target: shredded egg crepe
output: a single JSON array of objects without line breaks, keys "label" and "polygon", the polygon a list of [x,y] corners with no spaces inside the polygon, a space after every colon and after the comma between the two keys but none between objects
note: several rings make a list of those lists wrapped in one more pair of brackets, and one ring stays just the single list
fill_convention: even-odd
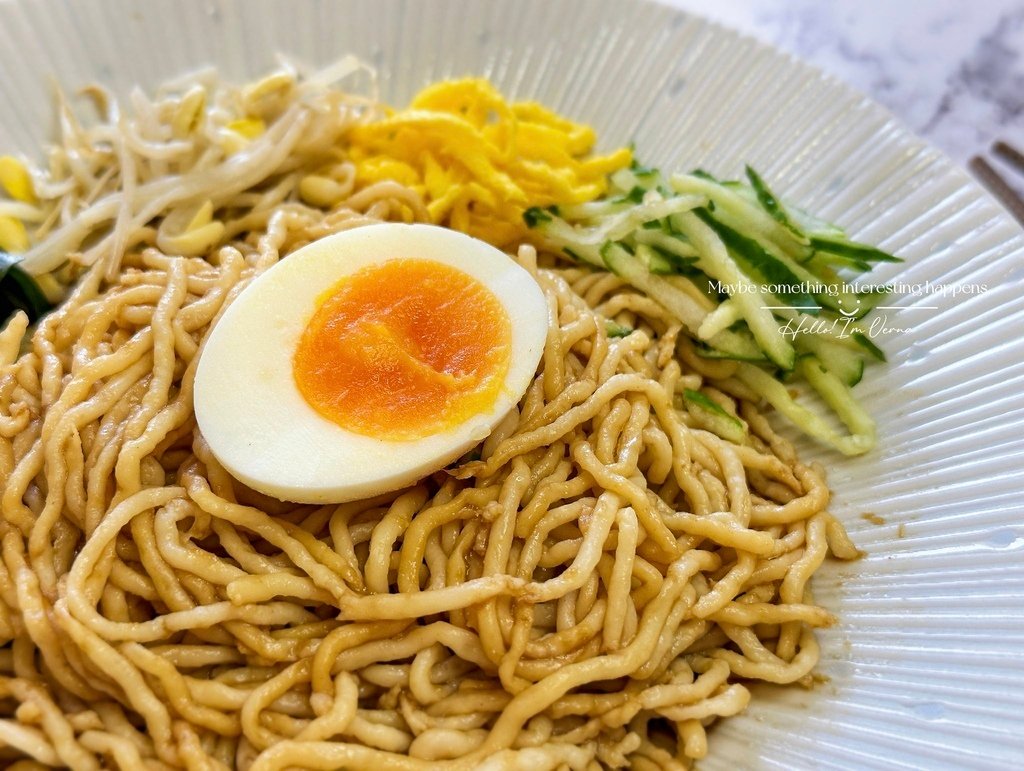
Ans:
[{"label": "shredded egg crepe", "polygon": [[570,121],[535,102],[509,102],[485,79],[465,79],[434,84],[421,91],[406,109],[392,112],[382,121],[355,126],[346,137],[357,172],[357,185],[366,185],[385,180],[395,180],[417,191],[424,199],[432,223],[443,224],[499,246],[508,245],[527,234],[522,214],[528,207],[583,203],[601,196],[607,189],[607,175],[630,164],[631,150],[622,147],[606,155],[590,156],[596,137],[591,127]]}]

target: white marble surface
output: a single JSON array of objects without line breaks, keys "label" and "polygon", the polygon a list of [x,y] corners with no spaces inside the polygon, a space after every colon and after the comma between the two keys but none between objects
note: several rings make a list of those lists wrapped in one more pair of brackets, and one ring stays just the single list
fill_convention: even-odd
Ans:
[{"label": "white marble surface", "polygon": [[963,166],[976,153],[986,152],[994,139],[1004,139],[1024,149],[1024,0],[660,0],[668,4],[708,17],[777,47],[840,78],[885,106],[907,125]]}]

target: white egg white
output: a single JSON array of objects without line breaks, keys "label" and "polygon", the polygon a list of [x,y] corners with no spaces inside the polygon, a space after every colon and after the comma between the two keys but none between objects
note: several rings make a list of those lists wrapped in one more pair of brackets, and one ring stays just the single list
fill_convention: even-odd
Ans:
[{"label": "white egg white", "polygon": [[[256,490],[283,500],[308,503],[343,502],[405,487],[450,462],[484,439],[524,394],[535,373],[547,334],[547,307],[543,293],[531,275],[500,250],[461,233],[430,225],[378,224],[341,232],[310,244],[293,253],[253,281],[230,306],[206,340],[196,372],[194,399],[198,427],[216,457],[232,475]],[[397,258],[422,258],[440,262],[467,273],[490,289],[504,307],[511,324],[511,353],[505,383],[491,409],[445,431],[414,440],[391,441],[351,432],[323,417],[304,400],[293,379],[292,360],[297,344],[324,293],[345,276],[369,265]]]}]

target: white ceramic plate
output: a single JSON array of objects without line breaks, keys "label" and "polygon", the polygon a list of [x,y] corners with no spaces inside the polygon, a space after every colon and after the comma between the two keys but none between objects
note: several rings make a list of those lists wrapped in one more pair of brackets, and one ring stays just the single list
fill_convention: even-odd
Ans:
[{"label": "white ceramic plate", "polygon": [[[961,171],[894,121],[885,111],[841,84],[748,39],[665,7],[608,0],[471,2],[195,0],[73,2],[69,0],[0,1],[0,148],[35,154],[54,124],[49,75],[69,90],[96,79],[124,93],[135,83],[148,87],[185,70],[213,63],[235,78],[250,77],[272,66],[277,50],[311,63],[325,63],[352,51],[379,67],[385,99],[401,104],[425,83],[449,76],[482,73],[512,96],[535,98],[597,127],[606,147],[634,140],[641,159],[671,168],[703,167],[721,175],[736,175],[749,160],[788,198],[907,259],[882,276],[909,283],[984,284],[987,290],[967,297],[931,296],[901,300],[915,309],[890,312],[887,326],[905,329],[879,337],[891,364],[872,368],[856,391],[880,423],[878,450],[853,461],[804,446],[830,468],[834,509],[869,556],[850,566],[829,565],[814,582],[819,600],[839,614],[841,625],[825,634],[821,670],[829,682],[810,691],[761,688],[747,714],[727,720],[713,732],[707,768],[941,768],[1000,769],[1024,766],[1024,443],[1024,237],[1010,218]],[[886,521],[880,526],[860,517],[868,511]]]}]

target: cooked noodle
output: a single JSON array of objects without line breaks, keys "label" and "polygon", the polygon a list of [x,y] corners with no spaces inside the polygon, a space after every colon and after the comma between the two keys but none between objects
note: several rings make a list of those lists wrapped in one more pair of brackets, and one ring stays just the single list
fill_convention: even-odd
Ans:
[{"label": "cooked noodle", "polygon": [[[757,409],[758,396],[731,377],[731,364],[699,360],[661,307],[607,275],[559,265],[523,246],[517,257],[542,285],[549,305],[548,336],[541,367],[522,402],[470,457],[406,490],[342,505],[302,506],[268,499],[234,481],[215,460],[194,425],[191,384],[204,339],[227,305],[252,279],[302,244],[326,234],[380,219],[425,219],[417,193],[391,182],[349,190],[327,213],[293,200],[301,176],[293,147],[257,180],[216,200],[227,245],[189,257],[166,254],[140,200],[130,201],[122,181],[115,228],[86,251],[91,265],[69,299],[37,326],[26,352],[18,356],[17,330],[0,338],[0,473],[4,477],[0,614],[0,757],[78,768],[224,768],[679,768],[707,753],[706,727],[747,707],[750,680],[808,685],[819,654],[812,629],[834,622],[813,600],[807,582],[829,552],[846,559],[858,554],[826,507],[830,497],[821,468],[803,463]],[[683,389],[700,389],[750,424],[750,444],[737,446],[699,428],[678,401]],[[172,154],[173,141],[142,136],[126,142],[121,164],[135,153]],[[291,105],[279,119],[306,126],[306,107]],[[366,120],[362,107],[339,109],[333,120]],[[608,336],[609,318],[635,330],[622,338]],[[65,244],[71,236],[59,227],[51,236]],[[353,178],[339,160],[335,179]],[[136,192],[161,182],[138,179]]]}]

